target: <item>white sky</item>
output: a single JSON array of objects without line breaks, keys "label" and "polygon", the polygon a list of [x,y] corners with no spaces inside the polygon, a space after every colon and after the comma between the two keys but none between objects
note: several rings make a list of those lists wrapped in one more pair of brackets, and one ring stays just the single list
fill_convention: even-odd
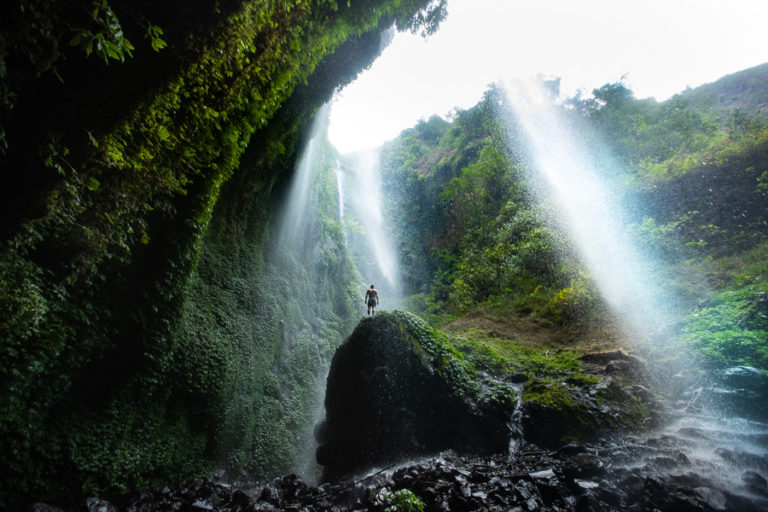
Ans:
[{"label": "white sky", "polygon": [[332,108],[329,139],[343,153],[378,145],[397,136],[401,131],[434,114],[444,116],[455,107],[466,109],[477,103],[489,84],[501,79],[541,74],[562,77],[562,92],[570,96],[580,89],[588,91],[626,76],[625,82],[640,99],[652,96],[661,101],[687,88],[710,82],[722,76],[768,61],[768,0],[448,0],[449,13],[438,33],[427,39],[400,32],[373,65],[338,95]]}]

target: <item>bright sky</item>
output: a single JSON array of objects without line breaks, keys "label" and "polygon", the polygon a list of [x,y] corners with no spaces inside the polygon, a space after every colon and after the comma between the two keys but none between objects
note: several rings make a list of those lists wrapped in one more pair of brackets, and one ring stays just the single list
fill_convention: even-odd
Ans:
[{"label": "bright sky", "polygon": [[448,0],[449,14],[438,33],[426,40],[408,33],[398,34],[373,65],[340,93],[332,107],[329,139],[342,153],[377,146],[433,114],[444,116],[455,107],[466,109],[478,102],[488,85],[501,79],[532,76],[538,73],[562,78],[562,92],[570,96],[580,89],[586,92],[627,75],[624,82],[640,98],[652,96],[661,101],[686,88],[714,81],[720,77],[768,61],[768,0]]}]

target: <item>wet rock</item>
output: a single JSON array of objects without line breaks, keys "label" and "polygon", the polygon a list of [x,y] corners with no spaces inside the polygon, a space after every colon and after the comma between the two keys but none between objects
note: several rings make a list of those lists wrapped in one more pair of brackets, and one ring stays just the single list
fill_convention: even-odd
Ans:
[{"label": "wet rock", "polygon": [[566,464],[564,470],[567,475],[573,478],[588,478],[598,476],[604,473],[604,463],[597,455],[590,453],[579,453],[566,459]]},{"label": "wet rock", "polygon": [[533,480],[539,479],[543,479],[547,480],[555,477],[554,471],[550,467],[550,469],[543,470],[531,473],[529,475]]},{"label": "wet rock", "polygon": [[[119,508],[120,512],[206,512],[267,512],[280,511],[313,512],[384,511],[390,504],[388,495],[401,489],[409,489],[425,504],[426,511],[507,511],[610,512],[614,511],[639,512],[656,509],[662,512],[727,510],[738,512],[754,512],[768,510],[768,501],[753,490],[768,488],[764,474],[749,470],[741,473],[744,495],[735,494],[739,489],[725,488],[694,472],[681,473],[679,465],[670,472],[661,467],[646,469],[637,465],[616,465],[615,455],[644,449],[641,444],[603,440],[600,446],[572,444],[557,451],[536,450],[532,445],[523,445],[519,453],[512,455],[479,456],[459,455],[450,451],[395,468],[315,487],[307,484],[294,474],[274,479],[261,488],[235,489],[224,483],[206,479],[195,479],[176,489],[166,488],[134,497],[129,507]],[[589,456],[608,469],[595,477],[579,477],[568,471],[572,458]],[[651,451],[653,457],[680,458],[674,449],[666,451],[660,449]],[[37,512],[62,512],[61,510],[40,508]]]},{"label": "wet rock", "polygon": [[88,512],[119,512],[117,507],[111,503],[105,500],[98,498],[92,497],[86,499],[85,507]]},{"label": "wet rock", "polygon": [[35,503],[30,507],[29,512],[64,512],[63,509],[43,503]]},{"label": "wet rock", "polygon": [[723,369],[716,374],[717,380],[724,385],[733,388],[747,390],[762,393],[768,392],[768,376],[756,368],[744,366],[737,366]]},{"label": "wet rock", "polygon": [[754,471],[746,471],[741,478],[746,485],[749,491],[755,494],[768,497],[768,480],[758,473]]},{"label": "wet rock", "polygon": [[736,466],[764,473],[768,473],[768,458],[763,454],[757,454],[745,451],[738,451],[721,447],[714,450],[714,453],[726,461],[727,461]]},{"label": "wet rock", "polygon": [[713,408],[726,415],[746,418],[763,422],[768,422],[768,401],[763,399],[768,393],[768,376],[755,368],[744,366],[737,366],[723,369],[713,373],[710,377],[710,382],[696,390],[696,394],[691,402],[700,407]]},{"label": "wet rock", "polygon": [[698,487],[693,490],[700,500],[712,509],[718,511],[727,509],[727,499],[724,493],[718,490],[707,487]]},{"label": "wet rock", "polygon": [[564,383],[555,383],[540,379],[532,379],[524,385],[521,424],[524,436],[528,441],[547,448],[557,448],[574,441],[594,440],[597,436],[605,432],[620,429],[638,429],[645,421],[647,414],[641,402],[625,391],[623,387],[611,380],[585,386],[570,386]]},{"label": "wet rock", "polygon": [[519,373],[513,373],[515,374],[510,374],[507,379],[509,382],[518,384],[526,382],[529,378],[527,375]]},{"label": "wet rock", "polygon": [[393,311],[364,319],[334,355],[328,378],[325,403],[326,417],[324,424],[316,429],[320,445],[317,451],[318,462],[324,466],[323,475],[324,480],[336,480],[349,473],[368,467],[386,465],[403,458],[452,448],[473,453],[490,453],[506,451],[509,441],[508,423],[514,404],[502,400],[474,401],[479,394],[479,385],[473,368],[465,362],[440,334],[412,315]]},{"label": "wet rock", "polygon": [[607,363],[604,370],[607,373],[626,373],[631,371],[632,367],[631,363],[626,360],[614,360]]}]

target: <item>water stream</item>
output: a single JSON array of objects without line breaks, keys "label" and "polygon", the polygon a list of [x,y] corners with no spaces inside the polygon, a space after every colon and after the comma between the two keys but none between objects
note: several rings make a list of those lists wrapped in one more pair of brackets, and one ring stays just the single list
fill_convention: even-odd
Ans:
[{"label": "water stream", "polygon": [[[631,240],[626,212],[621,206],[615,191],[598,169],[596,150],[580,137],[581,131],[544,89],[533,82],[510,84],[506,86],[511,112],[507,112],[512,144],[523,145],[523,153],[532,172],[531,178],[542,200],[557,206],[557,217],[554,221],[565,228],[606,302],[620,321],[626,336],[640,350],[654,344],[656,350],[663,349],[664,337],[658,335],[667,326],[682,319],[675,297],[661,290],[660,281],[653,271],[656,262]],[[724,491],[739,493],[752,499],[749,481],[768,478],[768,425],[727,414],[727,402],[696,400],[707,383],[674,390],[669,384],[679,379],[672,375],[657,375],[655,382],[648,383],[665,397],[666,419],[658,430],[629,441],[625,457],[614,457],[614,465],[628,467],[646,467],[657,475],[661,472],[672,478],[683,478],[693,473],[718,490],[711,497],[711,505],[717,510]],[[681,366],[695,373],[691,359],[682,362]]]},{"label": "water stream", "polygon": [[[306,142],[301,152],[280,213],[271,263],[274,267],[282,269],[281,280],[290,275],[291,288],[300,290],[323,279],[324,271],[317,250],[325,250],[328,241],[318,234],[321,224],[337,217],[342,227],[344,250],[351,256],[364,281],[359,282],[360,316],[365,315],[366,309],[362,302],[366,288],[372,283],[379,289],[381,309],[394,309],[402,303],[398,274],[396,252],[391,241],[384,212],[379,171],[379,155],[377,151],[368,151],[342,158],[336,156],[327,139],[329,105],[318,112]],[[318,466],[315,460],[315,443],[311,428],[323,418],[323,402],[328,362],[322,361],[316,389],[309,390],[312,413],[311,423],[304,427],[301,455],[293,463],[293,470],[309,483],[316,479]],[[299,324],[285,326],[293,335],[284,337],[282,351],[287,352],[298,339],[307,343],[317,343],[319,338],[314,329],[312,319],[320,314],[318,308],[328,307],[319,301],[298,300],[290,308],[301,309]],[[336,211],[331,210],[334,180],[338,205]],[[323,351],[322,347],[317,346],[318,358]]]},{"label": "water stream", "polygon": [[374,284],[379,291],[381,308],[389,310],[401,307],[403,300],[399,274],[397,254],[393,242],[385,212],[380,173],[380,156],[377,148],[349,155],[346,173],[342,173],[347,182],[338,190],[348,192],[344,202],[348,207],[347,213],[355,228],[346,234],[349,239],[348,247],[353,255],[359,271],[368,284]]}]

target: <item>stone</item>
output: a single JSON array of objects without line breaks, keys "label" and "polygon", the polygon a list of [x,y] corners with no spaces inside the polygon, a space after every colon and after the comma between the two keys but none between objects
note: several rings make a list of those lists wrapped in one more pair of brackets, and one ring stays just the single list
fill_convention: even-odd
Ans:
[{"label": "stone", "polygon": [[43,503],[35,503],[30,507],[29,512],[64,512],[64,510],[60,508]]},{"label": "stone", "polygon": [[547,479],[554,478],[555,474],[551,468],[549,469],[543,470],[531,473],[529,473],[529,476],[534,479]]},{"label": "stone", "polygon": [[119,512],[117,507],[108,501],[100,498],[92,497],[86,499],[86,504],[85,502],[87,512]]},{"label": "stone", "polygon": [[409,457],[437,452],[451,448],[465,452],[483,454],[507,451],[510,435],[508,423],[515,404],[495,402],[493,407],[484,408],[478,401],[480,390],[475,369],[447,341],[441,333],[433,330],[415,316],[397,311],[363,319],[353,333],[339,348],[333,358],[328,377],[325,403],[326,415],[324,422],[314,430],[318,438],[317,460],[323,467],[323,481],[336,481],[346,475],[374,466],[384,466]]},{"label": "stone", "polygon": [[538,378],[529,380],[523,387],[521,423],[524,439],[544,448],[556,449],[576,441],[580,442],[594,440],[601,434],[609,431],[637,429],[642,426],[647,416],[647,411],[640,401],[615,382],[607,381],[581,386],[570,385],[562,382],[553,382]]},{"label": "stone", "polygon": [[573,481],[581,488],[587,490],[599,488],[599,484],[595,482],[576,479]]}]

